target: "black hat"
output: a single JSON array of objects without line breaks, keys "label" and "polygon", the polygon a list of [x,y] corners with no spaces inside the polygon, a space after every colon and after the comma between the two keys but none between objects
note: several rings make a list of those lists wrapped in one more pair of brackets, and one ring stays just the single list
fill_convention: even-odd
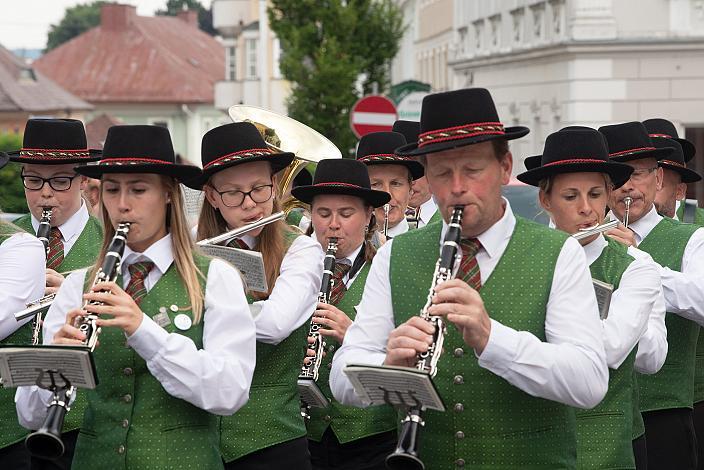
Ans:
[{"label": "black hat", "polygon": [[673,139],[665,138],[653,139],[653,142],[656,147],[670,147],[675,149],[673,153],[668,157],[658,161],[658,166],[662,167],[662,168],[674,171],[680,174],[683,183],[693,183],[701,180],[702,178],[698,173],[693,170],[686,167],[682,146],[678,142]]},{"label": "black hat", "polygon": [[103,148],[102,159],[95,164],[81,166],[74,168],[79,174],[94,178],[98,178],[107,173],[152,173],[168,175],[182,181],[196,177],[201,172],[197,166],[176,164],[174,152],[169,132],[165,127],[150,125],[118,125],[109,127]]},{"label": "black hat", "polygon": [[658,118],[643,120],[643,124],[646,128],[653,142],[656,142],[659,138],[670,139],[676,141],[681,145],[685,162],[691,161],[695,154],[696,150],[694,145],[690,141],[678,137],[678,133],[673,123],[665,119]]},{"label": "black hat", "polygon": [[417,121],[402,120],[398,120],[393,123],[392,131],[403,134],[407,143],[417,142],[420,131],[420,123]]},{"label": "black hat", "polygon": [[610,161],[604,141],[600,133],[593,129],[570,129],[568,130],[561,130],[549,135],[546,140],[544,149],[539,165],[517,176],[520,181],[536,187],[542,179],[558,174],[580,172],[594,172],[605,173],[609,175],[615,187],[619,187],[627,181],[633,170],[630,166],[620,163]]},{"label": "black hat", "polygon": [[316,195],[329,194],[349,195],[359,197],[374,207],[379,207],[389,202],[391,196],[386,192],[371,189],[370,181],[366,165],[358,161],[349,159],[324,159],[318,164],[312,184],[295,188],[291,190],[292,195],[301,201],[310,204]]},{"label": "black hat", "polygon": [[598,129],[606,139],[610,159],[620,162],[625,162],[639,159],[650,158],[654,158],[657,160],[670,156],[674,149],[670,147],[662,148],[656,148],[653,144],[646,129],[642,123],[635,121],[621,124],[603,126]]},{"label": "black hat", "polygon": [[423,177],[424,173],[424,168],[419,162],[412,158],[400,156],[395,153],[395,149],[407,142],[402,134],[395,132],[374,132],[365,135],[360,139],[357,150],[357,159],[367,165],[388,164],[402,165],[406,167],[414,180]]},{"label": "black hat", "polygon": [[421,111],[419,142],[406,145],[396,150],[399,155],[408,156],[422,155],[491,140],[501,139],[510,140],[522,137],[529,133],[529,129],[521,126],[505,127],[500,121],[492,98],[488,90],[481,88],[471,88],[428,95],[423,99]]},{"label": "black hat", "polygon": [[[531,170],[540,166],[541,162],[542,155],[536,155],[525,158],[524,163],[527,170]],[[575,125],[573,126],[567,126],[559,130],[561,131],[574,130],[596,130],[586,126],[581,126]]]},{"label": "black hat", "polygon": [[294,153],[276,151],[269,148],[262,135],[255,125],[249,122],[236,122],[219,126],[210,130],[203,136],[202,143],[201,158],[203,169],[201,175],[185,184],[195,189],[201,189],[212,175],[226,168],[240,164],[258,161],[270,161],[273,173],[277,172],[288,166],[294,159]]},{"label": "black hat", "polygon": [[19,163],[50,164],[83,163],[100,160],[101,150],[88,148],[85,130],[82,121],[71,119],[29,119],[26,124],[23,139],[22,149],[8,152],[11,161]]}]

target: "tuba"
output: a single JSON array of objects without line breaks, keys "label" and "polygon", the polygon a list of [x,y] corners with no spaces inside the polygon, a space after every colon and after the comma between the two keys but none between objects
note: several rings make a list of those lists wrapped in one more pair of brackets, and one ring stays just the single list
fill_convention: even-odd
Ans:
[{"label": "tuba", "polygon": [[234,122],[250,122],[258,128],[269,148],[278,152],[292,152],[295,156],[293,162],[282,172],[278,185],[279,193],[283,199],[282,208],[287,215],[294,209],[299,208],[308,211],[308,206],[290,196],[290,190],[294,179],[305,166],[311,163],[317,163],[324,159],[330,159],[343,158],[340,150],[328,139],[318,132],[302,123],[291,118],[266,109],[253,106],[241,105],[234,105],[229,108],[229,115]]}]

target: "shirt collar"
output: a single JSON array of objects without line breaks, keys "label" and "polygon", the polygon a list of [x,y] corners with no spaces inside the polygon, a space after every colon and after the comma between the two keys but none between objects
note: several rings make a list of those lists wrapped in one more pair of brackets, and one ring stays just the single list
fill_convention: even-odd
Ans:
[{"label": "shirt collar", "polygon": [[145,251],[141,253],[133,251],[129,246],[126,246],[123,259],[122,270],[123,276],[127,271],[128,266],[139,261],[149,261],[153,262],[162,275],[166,272],[174,260],[172,245],[172,237],[170,233],[148,247]]},{"label": "shirt collar", "polygon": [[638,238],[638,243],[643,240],[662,219],[663,217],[658,214],[653,204],[650,210],[645,216],[638,220],[629,224],[629,228],[635,233]]},{"label": "shirt collar", "polygon": [[362,243],[352,252],[347,256],[343,258],[338,258],[337,257],[336,262],[340,262],[344,260],[346,260],[348,265],[353,266],[356,259],[359,254],[361,249],[364,247],[364,243]]},{"label": "shirt collar", "polygon": [[[409,225],[407,220],[404,217],[396,226],[388,228],[388,236],[393,237],[406,233],[409,229]],[[382,228],[383,231],[383,225]]]},{"label": "shirt collar", "polygon": [[432,197],[425,202],[421,204],[420,209],[420,220],[427,224],[437,210],[437,206],[434,201]]},{"label": "shirt collar", "polygon": [[601,233],[597,238],[583,247],[587,261],[587,264],[590,265],[597,260],[608,243]]},{"label": "shirt collar", "polygon": [[[83,229],[88,221],[90,216],[83,200],[81,200],[81,205],[78,210],[65,221],[62,225],[58,227],[61,232],[63,240],[68,241],[80,235]],[[31,215],[31,222],[36,234],[39,224],[39,220],[34,217],[34,215]]]},{"label": "shirt collar", "polygon": [[678,213],[680,207],[683,202],[684,201],[676,200],[675,214],[674,215],[673,219],[679,221],[680,221]]}]

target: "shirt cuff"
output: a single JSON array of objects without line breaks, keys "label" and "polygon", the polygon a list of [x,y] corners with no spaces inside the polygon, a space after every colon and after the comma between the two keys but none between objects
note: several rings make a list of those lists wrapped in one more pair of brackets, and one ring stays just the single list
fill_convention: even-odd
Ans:
[{"label": "shirt cuff", "polygon": [[481,355],[478,356],[480,366],[501,376],[506,372],[514,361],[518,349],[519,339],[517,332],[511,328],[503,325],[497,321],[492,319],[489,339]]},{"label": "shirt cuff", "polygon": [[152,359],[166,343],[169,333],[157,324],[147,315],[143,313],[143,319],[141,324],[135,332],[127,338],[127,345],[132,348],[146,361]]}]

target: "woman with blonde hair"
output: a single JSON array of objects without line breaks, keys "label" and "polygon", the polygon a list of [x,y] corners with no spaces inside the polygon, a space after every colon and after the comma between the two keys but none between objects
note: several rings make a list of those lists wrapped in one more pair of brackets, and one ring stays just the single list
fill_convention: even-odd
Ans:
[{"label": "woman with blonde hair", "polygon": [[[234,416],[221,419],[221,452],[227,468],[279,468],[284,461],[290,468],[303,469],[310,468],[310,459],[307,447],[306,430],[300,409],[297,381],[305,351],[308,320],[315,311],[322,273],[322,251],[317,243],[280,220],[249,232],[231,242],[232,246],[261,252],[266,272],[268,292],[247,291],[247,296],[255,317],[257,341],[257,357],[250,402]],[[220,126],[209,131],[203,138],[201,155],[203,168],[201,176],[190,182],[189,186],[204,190],[205,198],[198,224],[197,236],[199,240],[248,225],[280,210],[275,174],[291,163],[294,155],[270,150],[255,126],[244,121]]]},{"label": "woman with blonde hair", "polygon": [[[176,164],[168,130],[157,126],[116,126],[109,129],[102,159],[95,165],[76,168],[79,173],[101,179],[101,210],[107,227],[98,260],[92,270],[75,272],[66,279],[49,311],[44,327],[45,343],[79,345],[86,339],[75,323],[87,313],[97,314],[101,332],[94,356],[99,383],[96,389],[87,391],[88,404],[71,468],[195,468],[222,469],[218,443],[218,418],[214,415],[231,415],[247,402],[255,357],[254,327],[238,272],[226,263],[198,254],[188,233],[178,181],[196,176],[199,168]],[[102,262],[117,225],[129,221],[130,225],[118,282],[101,282],[91,287],[92,278]],[[32,387],[18,390],[17,406],[21,424],[35,430],[43,423],[50,394]],[[79,307],[86,301],[97,301],[102,304]]]}]

